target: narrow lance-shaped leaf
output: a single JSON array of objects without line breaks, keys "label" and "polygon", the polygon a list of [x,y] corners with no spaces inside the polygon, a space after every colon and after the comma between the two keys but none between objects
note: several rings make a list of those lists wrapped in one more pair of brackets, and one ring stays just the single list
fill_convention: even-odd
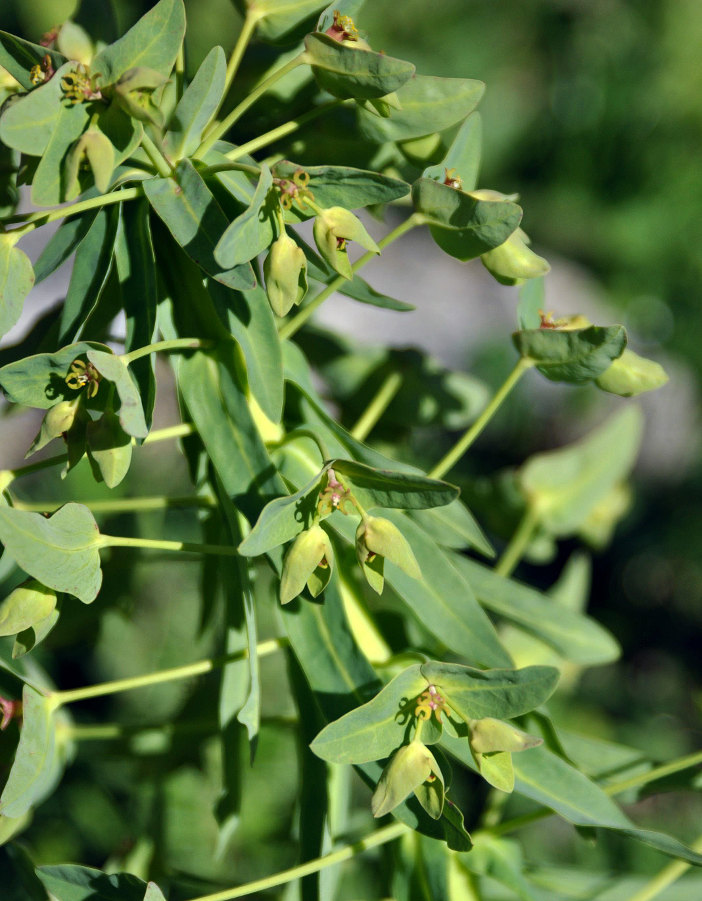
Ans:
[{"label": "narrow lance-shaped leaf", "polygon": [[114,43],[101,50],[94,59],[91,67],[92,71],[100,73],[102,85],[112,85],[128,70],[138,67],[149,68],[167,77],[170,73],[181,45],[185,30],[185,10],[182,0],[161,0],[120,38]]},{"label": "narrow lance-shaped leaf", "polygon": [[335,459],[331,464],[335,472],[350,482],[354,493],[363,507],[369,508],[375,506],[386,508],[421,509],[446,505],[458,497],[459,491],[457,487],[442,481],[415,474],[378,469],[364,464],[349,460]]},{"label": "narrow lance-shaped leaf", "polygon": [[66,174],[64,168],[64,160],[72,145],[80,138],[89,122],[90,116],[87,104],[77,103],[72,105],[63,103],[59,115],[52,128],[52,134],[37,168],[32,184],[31,201],[38,206],[55,206],[67,199],[66,192]]},{"label": "narrow lance-shaped leaf", "polygon": [[177,242],[186,252],[206,273],[229,287],[244,290],[254,287],[255,279],[249,262],[224,271],[214,258],[214,249],[228,225],[226,217],[203,180],[189,160],[183,159],[177,165],[175,178],[155,178],[144,181],[144,190],[157,215],[161,218]]},{"label": "narrow lance-shaped leaf", "polygon": [[213,47],[201,64],[193,79],[186,89],[168,123],[168,129],[163,141],[164,153],[174,161],[186,156],[191,156],[199,145],[203,130],[218,107],[225,87],[226,59],[222,47]]},{"label": "narrow lance-shaped leaf", "polygon": [[0,538],[7,552],[23,570],[48,587],[74,595],[86,604],[92,602],[99,592],[102,578],[98,548],[102,545],[96,522],[86,506],[68,502],[48,519],[40,514],[0,506]]}]

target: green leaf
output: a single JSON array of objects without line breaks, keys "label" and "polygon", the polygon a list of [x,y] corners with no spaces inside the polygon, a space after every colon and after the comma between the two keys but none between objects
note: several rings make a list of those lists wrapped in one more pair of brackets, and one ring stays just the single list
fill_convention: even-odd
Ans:
[{"label": "green leaf", "polygon": [[57,339],[58,343],[74,340],[79,332],[81,326],[94,308],[107,279],[111,264],[119,217],[117,209],[100,209],[77,247],[69,284],[61,314]]},{"label": "green leaf", "polygon": [[250,204],[246,210],[229,224],[216,245],[214,252],[215,258],[220,265],[228,269],[247,263],[268,247],[276,237],[275,210],[279,205],[277,193],[271,190],[273,183],[271,172],[265,162],[261,167],[261,174],[254,194]]},{"label": "green leaf", "polygon": [[22,39],[4,31],[0,31],[0,66],[7,70],[22,86],[27,91],[33,92],[35,86],[31,79],[31,69],[36,65],[41,64],[46,54],[50,57],[53,68],[57,70],[67,62],[66,58],[62,53]]},{"label": "green leaf", "polygon": [[374,507],[409,509],[422,509],[446,505],[458,497],[459,489],[445,482],[420,475],[409,473],[378,469],[356,461],[334,459],[331,464],[336,472],[352,483],[354,493],[364,509]]},{"label": "green leaf", "polygon": [[[523,855],[521,845],[516,841],[493,836],[483,831],[475,835],[473,848],[470,855],[462,855],[457,865],[477,875],[486,876],[511,890],[522,901],[543,901],[543,894],[533,886],[523,873],[524,867]],[[531,866],[528,871],[533,872]]]},{"label": "green leaf", "polygon": [[357,47],[346,46],[323,34],[313,33],[305,38],[306,58],[320,87],[336,97],[343,98],[366,99],[379,98],[395,91],[411,78],[415,71],[414,65],[409,62]]},{"label": "green leaf", "polygon": [[480,604],[547,644],[566,660],[583,665],[600,665],[618,659],[620,652],[619,645],[610,633],[591,618],[552,601],[534,589],[515,580],[502,577],[486,567],[465,557],[455,560],[473,589]]},{"label": "green leaf", "polygon": [[503,792],[510,793],[514,790],[515,779],[511,752],[500,751],[486,754],[475,753],[477,766],[482,777],[492,786]]},{"label": "green leaf", "polygon": [[604,424],[581,440],[564,448],[534,456],[527,461],[519,472],[519,482],[542,525],[555,536],[570,535],[580,527],[596,504],[604,498],[614,486],[628,474],[635,461],[641,439],[643,423],[641,411],[636,406],[630,406],[611,417]]},{"label": "green leaf", "polygon": [[432,508],[425,511],[411,511],[409,515],[416,522],[441,546],[458,550],[473,548],[485,556],[491,558],[495,557],[495,551],[476,520],[468,509],[459,499],[442,508]]},{"label": "green leaf", "polygon": [[[272,167],[274,177],[282,179],[292,179],[294,174],[301,170],[308,174],[310,178],[308,187],[312,192],[316,205],[325,208],[339,206],[349,210],[372,205],[386,203],[407,195],[410,191],[410,185],[402,180],[375,172],[346,166],[304,166],[283,159]],[[301,222],[315,215],[314,211],[302,202],[296,202],[291,209],[286,211],[286,222]]]},{"label": "green leaf", "polygon": [[255,279],[249,262],[223,272],[214,256],[214,249],[228,225],[227,219],[203,180],[188,159],[183,159],[177,165],[175,178],[148,179],[143,183],[145,192],[156,213],[163,221],[177,242],[196,263],[209,275],[229,287],[244,290],[255,287]]},{"label": "green leaf", "polygon": [[563,381],[579,384],[595,379],[607,370],[613,361],[622,354],[627,342],[627,336],[623,325],[605,327],[591,326],[587,328],[568,330],[541,328],[515,332],[512,339],[521,357],[532,359],[541,373],[552,381]]},{"label": "green leaf", "polygon": [[428,682],[437,686],[452,711],[465,719],[480,719],[486,717],[508,719],[527,713],[545,702],[555,689],[559,676],[558,669],[546,666],[531,666],[516,670],[504,669],[481,670],[456,664],[431,662],[420,665],[422,674]]},{"label": "green leaf", "polygon": [[67,503],[48,519],[42,515],[0,506],[0,538],[8,553],[23,570],[48,587],[74,595],[85,603],[90,603],[97,597],[102,579],[98,548],[102,545],[97,525],[88,508],[77,503]]},{"label": "green leaf", "polygon": [[420,178],[412,187],[412,195],[415,208],[432,227],[431,232],[436,243],[449,254],[465,261],[473,258],[503,243],[518,226],[521,220],[522,212],[520,207],[513,202],[479,199],[462,191],[426,178]]},{"label": "green leaf", "polygon": [[596,380],[597,386],[607,392],[626,397],[636,396],[642,393],[662,387],[668,380],[668,376],[660,364],[652,360],[640,356],[626,348]]},{"label": "green leaf", "polygon": [[56,606],[57,600],[56,592],[35,580],[29,580],[16,587],[0,604],[0,636],[12,635],[25,630],[50,616]]},{"label": "green leaf", "polygon": [[[50,893],[59,901],[147,901],[146,891],[148,887],[146,883],[131,874],[108,874],[96,869],[70,865],[38,867],[36,871],[39,878]],[[158,895],[152,896],[148,901],[158,901]]]},{"label": "green leaf", "polygon": [[322,477],[331,464],[327,463],[321,471],[307,484],[293,495],[277,498],[266,505],[262,511],[253,529],[239,546],[239,553],[245,556],[258,556],[291,540],[311,525],[316,506]]},{"label": "green leaf", "polygon": [[90,114],[86,104],[79,103],[72,105],[63,105],[52,129],[52,134],[37,168],[32,184],[31,201],[38,206],[56,206],[67,198],[67,188],[73,187],[67,184],[64,168],[64,160],[72,144],[79,139],[89,122]]},{"label": "green leaf", "polygon": [[[149,344],[154,340],[158,297],[157,276],[158,272],[152,240],[149,203],[141,199],[122,206],[120,210],[120,222],[114,246],[114,287],[121,301],[126,320],[125,351],[129,352]],[[153,357],[149,355],[132,362],[129,369],[138,387],[146,423],[150,427],[156,393],[156,386]]]},{"label": "green leaf", "polygon": [[199,145],[204,129],[217,109],[225,89],[226,58],[222,47],[213,47],[199,67],[197,72],[185,91],[169,121],[163,144],[164,151],[168,157],[174,161],[193,154]]},{"label": "green leaf", "polygon": [[44,619],[37,622],[31,627],[17,634],[15,640],[12,651],[12,658],[16,659],[20,658],[31,651],[47,637],[53,629],[60,617],[59,609],[55,609],[49,616]]},{"label": "green leaf", "polygon": [[[415,617],[447,648],[484,666],[509,666],[512,660],[502,646],[492,624],[476,600],[469,584],[456,569],[450,556],[407,516],[388,510],[385,516],[395,523],[409,543],[423,576],[420,582],[391,564],[385,564],[385,582],[393,589]],[[348,542],[355,542],[355,525],[342,518],[328,521]]]},{"label": "green leaf", "polygon": [[474,189],[477,185],[481,159],[482,143],[482,121],[479,113],[475,112],[468,116],[461,126],[452,142],[448,151],[440,163],[427,167],[424,171],[422,177],[443,183],[448,171],[453,177],[457,176],[461,179],[463,191],[469,192]]},{"label": "green leaf", "polygon": [[22,724],[19,744],[16,751],[15,758],[0,799],[0,814],[11,818],[21,816],[26,813],[45,796],[54,780],[57,757],[54,718],[55,707],[52,700],[30,686],[25,684],[22,697]]},{"label": "green leaf", "polygon": [[414,715],[414,701],[429,685],[418,664],[408,668],[398,675],[369,702],[353,710],[326,726],[311,744],[311,750],[323,759],[335,763],[363,763],[386,758],[407,738],[407,728]]},{"label": "green leaf", "polygon": [[546,310],[545,287],[544,277],[527,280],[519,291],[519,303],[517,309],[517,317],[520,330],[530,330],[539,329],[541,322],[541,312]]},{"label": "green leaf", "polygon": [[68,62],[61,66],[49,81],[16,100],[4,111],[0,120],[0,140],[9,146],[31,156],[41,156],[45,151],[52,137],[60,115],[65,108],[61,86],[62,77],[75,69],[75,64]]},{"label": "green leaf", "polygon": [[143,901],[166,901],[165,896],[156,884],[150,881],[147,886]]},{"label": "green leaf", "polygon": [[91,71],[102,75],[101,85],[113,85],[125,73],[132,68],[141,67],[152,69],[166,76],[170,75],[185,33],[185,10],[182,0],[161,0],[117,41],[100,51],[92,62]]},{"label": "green leaf", "polygon": [[59,227],[48,240],[34,266],[37,285],[51,274],[68,259],[88,233],[100,210],[96,209],[64,219]]},{"label": "green leaf", "polygon": [[114,488],[121,483],[129,470],[132,453],[131,437],[122,428],[118,417],[111,410],[107,410],[98,420],[88,423],[86,430],[86,437],[88,454],[94,470],[105,483],[108,488]]},{"label": "green leaf", "polygon": [[4,336],[18,321],[22,312],[25,297],[29,294],[35,280],[35,275],[30,261],[26,254],[14,245],[14,238],[10,235],[0,235],[0,337]]},{"label": "green leaf", "polygon": [[110,103],[107,107],[100,111],[93,127],[103,133],[113,146],[114,154],[114,168],[118,167],[122,163],[136,150],[142,138],[143,130],[141,122],[128,115],[115,103]]},{"label": "green leaf", "polygon": [[[391,108],[389,116],[383,119],[360,108],[358,114],[360,130],[364,136],[376,143],[382,143],[416,138],[431,133],[443,131],[461,121],[475,109],[485,90],[484,82],[471,79],[415,75],[396,91],[400,109]],[[440,178],[443,182],[443,171]]]},{"label": "green leaf", "polygon": [[121,358],[111,353],[91,349],[87,351],[86,356],[102,376],[113,384],[116,390],[120,403],[118,411],[119,422],[126,433],[138,438],[145,438],[148,432],[140,397],[137,387],[128,367]]},{"label": "green leaf", "polygon": [[63,348],[56,352],[29,356],[0,368],[0,385],[11,402],[42,409],[48,409],[56,404],[62,397],[74,397],[76,393],[67,387],[65,380],[72,362],[92,349],[110,350],[106,346],[93,342],[79,342]]}]

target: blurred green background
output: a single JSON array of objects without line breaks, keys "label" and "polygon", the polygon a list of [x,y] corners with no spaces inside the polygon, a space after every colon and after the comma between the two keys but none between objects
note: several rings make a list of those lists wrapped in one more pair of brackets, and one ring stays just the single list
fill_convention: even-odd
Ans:
[{"label": "blurred green background", "polygon": [[[555,702],[556,718],[575,729],[635,745],[664,760],[697,749],[702,733],[702,474],[699,462],[699,387],[702,376],[702,314],[700,310],[702,181],[698,159],[702,127],[702,4],[695,0],[450,0],[369,0],[359,22],[376,48],[413,61],[424,74],[475,77],[485,81],[483,185],[521,194],[526,228],[546,258],[581,267],[566,270],[587,278],[629,331],[634,348],[668,365],[672,381],[651,404],[674,404],[677,421],[665,420],[668,433],[648,436],[661,454],[638,473],[635,504],[608,549],[595,553],[590,611],[616,634],[624,649],[620,663],[585,673],[577,697]],[[285,759],[294,752],[294,738],[283,709],[266,711],[282,719],[264,730],[258,763],[245,788],[246,802],[234,858],[212,862],[213,821],[210,813],[217,751],[177,737],[180,766],[166,774],[159,771],[158,749],[130,764],[91,757],[89,744],[82,745],[63,792],[40,809],[28,845],[43,862],[76,859],[99,866],[154,853],[138,836],[149,829],[171,869],[186,874],[193,889],[206,879],[249,879],[294,862],[296,850],[286,838],[295,806],[295,785]],[[66,617],[48,649],[60,659],[67,685],[174,664],[199,620],[185,590],[195,571],[184,565],[170,585],[153,584],[145,561],[133,570],[132,581],[100,599],[112,611],[99,628],[96,612]],[[515,397],[481,441],[459,477],[483,476],[579,433],[577,420],[593,402],[591,394],[564,389],[541,411]],[[638,845],[610,838],[593,846],[560,824],[524,832],[527,859],[645,874],[657,871],[663,859]],[[178,689],[161,689],[95,706],[95,718],[149,723],[155,710],[165,719],[186,707],[204,715],[214,704],[205,683],[195,698]],[[188,65],[192,70],[213,43],[233,46],[241,20],[227,0],[188,0]],[[74,11],[72,0],[2,0],[0,27],[33,39]],[[681,838],[692,840],[702,819],[702,804],[673,793],[664,802],[642,801],[633,812],[639,822],[655,827],[665,821]],[[509,341],[502,333],[466,360],[466,367],[494,383],[509,361]],[[371,897],[379,858],[371,858],[341,887],[343,899]],[[519,573],[537,585],[551,584],[576,544],[564,541],[547,567],[524,566]],[[122,803],[134,778],[151,787],[139,810],[126,809]],[[125,26],[153,4],[123,0],[119,9]],[[171,513],[162,525],[182,537],[195,520]],[[272,692],[283,673],[280,663],[268,661],[263,674]],[[78,627],[90,668],[75,660],[75,631]],[[211,634],[189,649],[195,659],[208,651]],[[164,636],[158,650],[143,639],[155,630]],[[176,827],[161,828],[175,810],[182,813]],[[268,59],[268,49],[253,46],[250,55]],[[662,898],[692,898],[678,889]],[[127,493],[138,484],[138,473],[130,475]],[[686,436],[681,453],[677,431]]]}]

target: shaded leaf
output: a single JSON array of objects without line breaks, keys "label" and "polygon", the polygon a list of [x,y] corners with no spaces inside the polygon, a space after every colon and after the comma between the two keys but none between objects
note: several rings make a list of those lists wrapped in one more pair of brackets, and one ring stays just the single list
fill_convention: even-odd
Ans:
[{"label": "shaded leaf", "polygon": [[622,325],[606,327],[591,326],[587,328],[568,330],[540,328],[513,333],[513,341],[521,356],[533,360],[540,372],[552,381],[564,381],[579,384],[596,378],[608,369],[612,361],[621,355],[627,343],[626,331]]},{"label": "shaded leaf", "polygon": [[[99,870],[79,866],[66,865],[38,867],[36,871],[39,878],[51,894],[59,901],[147,901],[146,891],[148,887],[146,883],[131,874],[115,874],[109,875]],[[148,901],[158,901],[158,895],[153,895]]]},{"label": "shaded leaf", "polygon": [[0,65],[10,73],[22,86],[26,90],[32,92],[35,86],[31,78],[31,69],[36,65],[41,64],[46,54],[50,57],[53,68],[57,70],[68,61],[62,53],[28,41],[0,30]]},{"label": "shaded leaf", "polygon": [[144,438],[148,433],[148,428],[145,421],[144,414],[138,390],[127,365],[121,358],[113,354],[91,349],[86,352],[87,358],[95,367],[102,376],[113,384],[116,390],[120,403],[118,411],[119,421],[122,427],[128,434],[138,438]]},{"label": "shaded leaf", "polygon": [[52,353],[32,355],[0,368],[0,385],[11,402],[47,410],[64,397],[73,397],[76,393],[66,387],[65,378],[72,362],[93,348],[108,351],[107,346],[92,342],[79,342]]},{"label": "shaded leaf", "polygon": [[354,493],[364,509],[374,507],[409,509],[422,509],[446,505],[458,497],[459,491],[457,487],[442,481],[416,474],[379,469],[350,460],[334,459],[331,464],[335,472],[345,478],[352,484]]},{"label": "shaded leaf", "polygon": [[74,142],[78,140],[85,130],[91,117],[87,104],[77,103],[72,105],[63,103],[60,108],[59,115],[53,124],[51,137],[42,155],[33,180],[31,197],[34,204],[38,206],[54,206],[69,198],[66,189],[74,187],[67,182],[64,160]]},{"label": "shaded leaf", "polygon": [[341,98],[369,99],[382,97],[397,90],[415,73],[415,66],[409,62],[361,48],[346,46],[323,34],[314,33],[305,37],[306,58],[311,66],[319,86],[334,96]]}]

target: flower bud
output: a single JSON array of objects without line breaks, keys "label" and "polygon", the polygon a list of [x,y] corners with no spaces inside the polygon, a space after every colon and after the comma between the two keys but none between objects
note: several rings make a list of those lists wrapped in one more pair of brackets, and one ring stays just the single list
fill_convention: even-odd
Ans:
[{"label": "flower bud", "polygon": [[385,558],[395,564],[410,576],[421,580],[421,571],[410,545],[397,527],[390,521],[382,517],[366,516],[360,522],[356,532],[356,554],[366,579],[371,587],[378,593],[382,593],[384,582],[383,570]]},{"label": "flower bud", "polygon": [[306,585],[313,597],[317,597],[329,582],[333,563],[333,552],[329,536],[317,523],[310,528],[298,535],[287,553],[284,563],[280,588],[280,600],[282,604],[287,604],[300,594]]},{"label": "flower bud", "polygon": [[[374,818],[381,817],[394,809],[428,780],[434,783],[436,779],[443,789],[443,776],[436,760],[430,750],[419,741],[414,741],[400,747],[392,756],[383,771],[371,801],[371,807]],[[435,819],[442,814],[440,809]]]},{"label": "flower bud", "polygon": [[290,236],[283,232],[271,246],[263,266],[267,294],[271,306],[275,314],[280,317],[285,316],[293,306],[301,302],[307,290],[307,262],[303,251]]},{"label": "flower bud", "polygon": [[546,274],[551,269],[547,261],[530,250],[528,236],[518,227],[507,239],[504,243],[481,255],[482,263],[499,283],[511,286],[521,284],[527,279],[536,278]]},{"label": "flower bud", "polygon": [[314,240],[323,258],[336,272],[349,279],[354,278],[346,248],[347,241],[354,241],[367,250],[379,254],[380,249],[359,220],[352,212],[340,207],[332,207],[321,211],[315,219],[313,230]]},{"label": "flower bud", "polygon": [[511,724],[497,719],[488,717],[470,722],[470,741],[471,749],[476,753],[487,753],[501,751],[516,752],[537,746],[542,744],[542,739],[528,734],[518,729]]},{"label": "flower bud", "polygon": [[47,445],[50,441],[67,433],[71,428],[75,420],[78,408],[77,401],[61,401],[49,409],[44,418],[40,431],[25,456],[29,456]]}]

